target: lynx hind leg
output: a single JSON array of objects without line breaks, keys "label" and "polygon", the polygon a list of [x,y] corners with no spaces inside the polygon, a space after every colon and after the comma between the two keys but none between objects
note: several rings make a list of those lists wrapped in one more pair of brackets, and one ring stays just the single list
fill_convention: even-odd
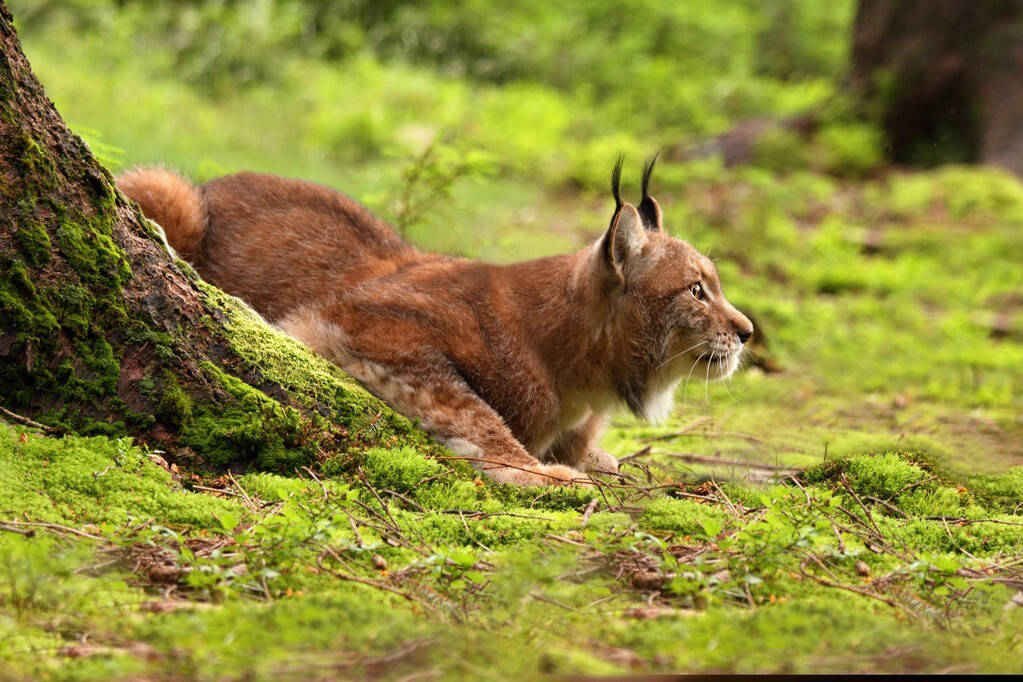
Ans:
[{"label": "lynx hind leg", "polygon": [[619,469],[618,461],[614,456],[599,447],[599,438],[604,426],[603,419],[596,415],[592,415],[577,428],[565,432],[558,437],[547,454],[549,459],[590,473],[599,474],[617,473]]},{"label": "lynx hind leg", "polygon": [[310,346],[354,376],[368,389],[407,417],[419,419],[425,430],[496,482],[520,485],[561,485],[586,482],[586,477],[579,471],[567,466],[541,464],[516,440],[499,415],[458,378],[440,368],[442,364],[405,364],[399,369],[358,357],[348,350],[347,336],[341,328],[330,322],[315,309],[305,307],[278,323],[280,329]]}]

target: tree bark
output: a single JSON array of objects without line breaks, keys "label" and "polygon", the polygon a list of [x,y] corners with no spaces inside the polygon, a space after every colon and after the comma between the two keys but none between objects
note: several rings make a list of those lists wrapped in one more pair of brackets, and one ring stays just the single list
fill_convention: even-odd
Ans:
[{"label": "tree bark", "polygon": [[860,0],[855,22],[852,61],[852,84],[869,112],[880,120],[889,138],[891,157],[896,162],[929,165],[951,161],[992,163],[1023,176],[1023,42],[1023,0],[981,0],[972,3],[959,0]]},{"label": "tree bark", "polygon": [[35,78],[22,51],[7,8],[0,0],[0,406],[42,423],[86,434],[130,435],[158,447],[180,462],[222,467],[244,465],[290,472],[297,466],[376,446],[410,442],[430,451],[438,446],[331,364],[271,329],[239,301],[200,281],[187,264],[172,257],[155,226],[117,191],[110,173],[99,165],[84,142],[69,130]]}]

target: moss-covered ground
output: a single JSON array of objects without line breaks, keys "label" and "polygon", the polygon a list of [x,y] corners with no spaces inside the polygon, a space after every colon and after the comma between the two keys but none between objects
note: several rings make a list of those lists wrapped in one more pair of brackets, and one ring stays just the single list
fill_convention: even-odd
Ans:
[{"label": "moss-covered ground", "polygon": [[[365,50],[335,62],[285,59],[271,83],[208,91],[182,83],[174,53],[144,28],[160,15],[101,3],[87,31],[58,13],[24,29],[26,52],[64,117],[86,134],[110,167],[165,161],[198,179],[244,168],[311,178],[340,187],[402,225],[421,246],[506,262],[581,247],[607,226],[606,174],[619,150],[638,173],[643,154],[666,145],[653,185],[670,229],[716,259],[729,299],[752,315],[759,331],[743,371],[724,384],[689,376],[667,423],[655,426],[617,416],[603,441],[629,476],[591,489],[525,490],[495,487],[431,447],[399,438],[408,425],[390,424],[398,440],[348,455],[324,451],[310,470],[289,465],[310,460],[283,440],[263,447],[274,473],[210,474],[169,465],[162,455],[107,436],[58,438],[0,423],[0,679],[527,679],[543,673],[706,672],[1023,672],[1023,183],[996,170],[949,166],[921,172],[884,168],[878,131],[846,118],[830,74],[846,49],[814,20],[822,3],[788,2],[797,20],[772,41],[751,43],[741,23],[756,3],[685,3],[685,83],[661,56],[644,61],[597,45],[589,59],[603,69],[638,68],[597,93],[530,72],[508,81],[463,77],[446,62],[388,61]],[[748,164],[726,169],[714,158],[684,161],[681,144],[756,115],[786,115],[811,108],[827,114],[820,132],[806,139],[782,131],[763,137]],[[230,318],[240,356],[280,386],[299,380],[290,368],[305,352],[243,316]],[[810,71],[773,81],[755,60],[773,45]],[[348,381],[325,362],[302,374],[303,392],[334,391]],[[163,410],[193,423],[196,446],[203,445],[202,413],[169,392]],[[543,34],[566,13],[536,2],[522,25]],[[451,141],[424,160],[421,142],[436,135]],[[543,59],[543,50],[516,47],[506,59]],[[47,248],[29,229],[22,235],[39,259]],[[616,50],[644,49],[637,39],[616,41]],[[836,22],[848,22],[853,3],[843,2]]]}]

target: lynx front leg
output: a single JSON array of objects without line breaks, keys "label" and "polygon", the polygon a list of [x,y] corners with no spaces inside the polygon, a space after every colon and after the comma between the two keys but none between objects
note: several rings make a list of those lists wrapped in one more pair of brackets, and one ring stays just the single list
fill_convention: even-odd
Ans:
[{"label": "lynx front leg", "polygon": [[598,447],[599,438],[604,426],[603,418],[592,414],[580,426],[560,434],[548,452],[548,459],[595,474],[619,472],[617,458]]},{"label": "lynx front leg", "polygon": [[331,323],[315,310],[308,307],[293,314],[278,324],[282,330],[316,349],[357,379],[372,392],[405,416],[419,420],[424,429],[497,482],[521,485],[561,485],[573,483],[585,484],[588,480],[580,471],[559,464],[547,465],[534,458],[512,434],[500,416],[467,385],[446,363],[443,357],[411,359],[407,354],[394,353],[394,361],[379,362],[354,353],[350,350],[350,338],[338,326]]},{"label": "lynx front leg", "polygon": [[499,415],[458,378],[438,375],[437,371],[426,370],[396,373],[380,366],[362,362],[346,368],[398,411],[411,418],[418,418],[425,430],[497,482],[519,485],[561,485],[586,482],[586,477],[579,471],[568,466],[543,464],[527,452],[511,433]]},{"label": "lynx front leg", "polygon": [[521,485],[560,485],[586,482],[586,477],[579,471],[568,466],[543,464],[527,452],[511,433],[499,415],[467,386],[452,382],[425,384],[411,377],[397,377],[390,380],[386,389],[381,390],[381,396],[403,414],[419,418],[425,430],[497,482]]}]

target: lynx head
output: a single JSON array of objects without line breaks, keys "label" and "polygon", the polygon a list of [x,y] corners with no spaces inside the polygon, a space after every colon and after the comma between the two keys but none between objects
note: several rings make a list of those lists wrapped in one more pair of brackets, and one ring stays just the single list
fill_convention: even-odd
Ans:
[{"label": "lynx head", "polygon": [[677,382],[689,376],[705,380],[726,378],[737,368],[744,344],[753,335],[753,323],[726,300],[714,263],[686,242],[664,232],[661,207],[648,191],[656,156],[645,165],[642,180],[642,199],[638,207],[623,202],[620,195],[621,157],[612,172],[612,189],[616,206],[608,229],[597,245],[608,296],[626,337],[621,358],[622,370],[615,380],[618,393],[634,413],[652,419],[662,419],[670,409]]}]

